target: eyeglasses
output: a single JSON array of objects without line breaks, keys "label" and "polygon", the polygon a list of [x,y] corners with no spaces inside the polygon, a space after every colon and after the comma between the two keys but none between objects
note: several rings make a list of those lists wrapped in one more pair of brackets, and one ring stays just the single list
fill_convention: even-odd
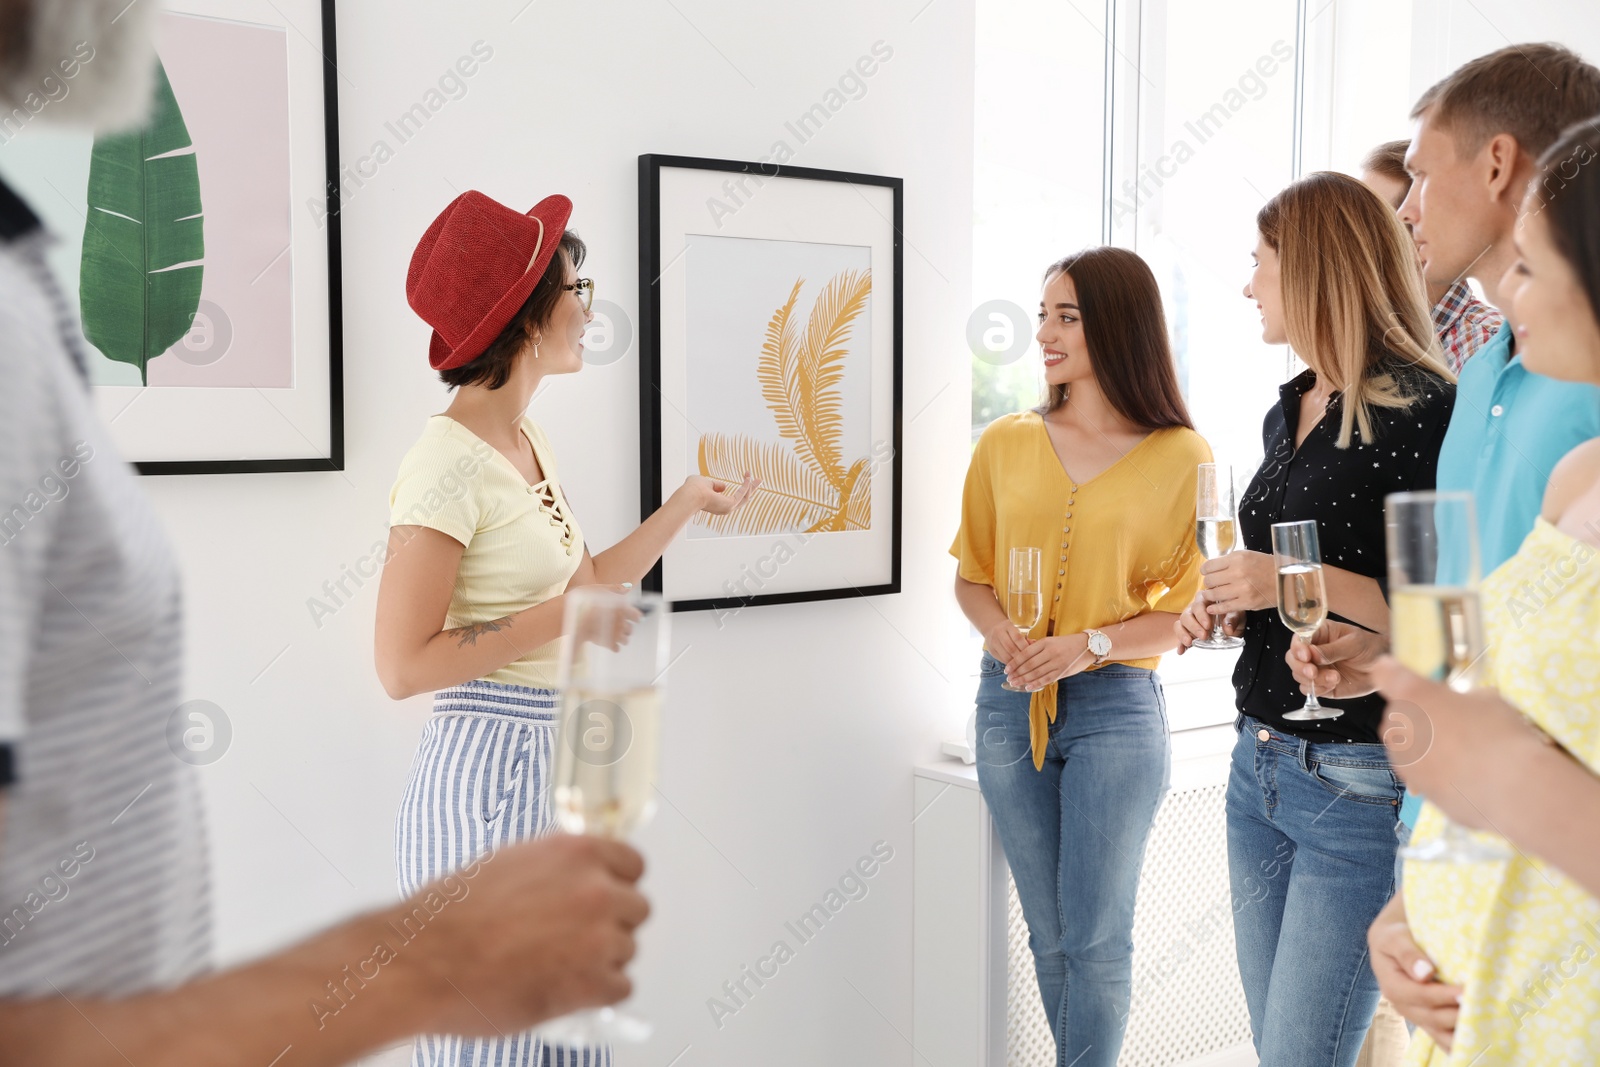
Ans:
[{"label": "eyeglasses", "polygon": [[563,290],[575,292],[583,306],[586,312],[592,308],[595,286],[593,280],[586,278],[578,278],[574,283],[562,286]]}]

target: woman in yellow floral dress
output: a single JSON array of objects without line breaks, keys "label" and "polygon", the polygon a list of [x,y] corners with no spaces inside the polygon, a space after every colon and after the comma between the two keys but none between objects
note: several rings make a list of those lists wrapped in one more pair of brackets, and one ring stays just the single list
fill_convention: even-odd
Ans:
[{"label": "woman in yellow floral dress", "polygon": [[[1373,924],[1374,968],[1389,999],[1421,1028],[1407,1059],[1413,1067],[1584,1064],[1600,1061],[1600,905],[1593,814],[1600,805],[1600,494],[1600,439],[1569,452],[1551,477],[1542,516],[1516,555],[1486,579],[1481,592],[1489,650],[1489,683],[1501,696],[1450,697],[1390,662],[1376,672],[1396,716],[1403,701],[1417,704],[1433,727],[1430,750],[1412,760],[1397,751],[1396,768],[1432,799],[1416,826],[1417,841],[1438,834],[1446,812],[1472,825],[1500,830],[1516,845],[1513,859],[1491,863],[1407,865],[1403,894]],[[1568,132],[1541,160],[1540,175],[1524,204],[1517,237],[1520,259],[1506,280],[1521,354],[1528,369],[1562,379],[1600,382],[1600,166],[1600,131],[1587,125]],[[1556,746],[1541,745],[1502,702],[1519,708]]]}]

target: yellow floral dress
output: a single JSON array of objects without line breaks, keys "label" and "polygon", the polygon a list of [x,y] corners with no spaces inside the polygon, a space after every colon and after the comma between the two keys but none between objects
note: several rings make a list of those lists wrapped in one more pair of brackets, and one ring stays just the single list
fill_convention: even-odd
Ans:
[{"label": "yellow floral dress", "polygon": [[[1412,1067],[1591,1064],[1600,1061],[1600,902],[1557,869],[1524,853],[1488,864],[1408,863],[1404,872],[1405,905],[1413,936],[1436,963],[1442,980],[1464,986],[1463,1001],[1450,1055],[1418,1029],[1407,1060]],[[1600,550],[1540,519],[1517,553],[1483,582],[1482,599],[1493,686],[1591,769],[1600,766]],[[1438,809],[1427,804],[1417,822],[1416,841],[1438,836],[1444,819]]]}]

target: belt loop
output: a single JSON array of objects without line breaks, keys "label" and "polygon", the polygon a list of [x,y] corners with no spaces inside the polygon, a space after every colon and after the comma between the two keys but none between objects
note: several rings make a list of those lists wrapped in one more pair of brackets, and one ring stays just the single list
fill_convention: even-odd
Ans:
[{"label": "belt loop", "polygon": [[1302,738],[1297,738],[1298,751],[1297,754],[1302,770],[1309,774],[1310,770],[1309,752],[1310,742]]}]

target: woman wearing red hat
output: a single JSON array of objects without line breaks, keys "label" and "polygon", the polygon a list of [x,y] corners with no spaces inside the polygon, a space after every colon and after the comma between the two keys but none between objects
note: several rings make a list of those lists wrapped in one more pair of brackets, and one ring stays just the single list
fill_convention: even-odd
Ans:
[{"label": "woman wearing red hat", "polygon": [[[433,416],[403,462],[390,496],[391,526],[376,614],[376,664],[385,690],[396,699],[434,691],[434,711],[419,746],[397,823],[400,886],[407,893],[505,844],[553,829],[547,784],[557,715],[556,668],[565,590],[573,585],[636,583],[698,511],[724,514],[743,504],[758,483],[751,477],[736,488],[693,476],[630,536],[592,557],[560,485],[549,441],[525,411],[544,376],[578,372],[594,284],[575,275],[586,246],[565,228],[573,205],[566,196],[549,196],[524,215],[472,190],[455,199],[428,228],[412,257],[406,285],[409,304],[433,329],[428,362],[456,392],[445,413]],[[535,1034],[526,1033],[491,1039],[419,1038],[412,1064],[610,1067],[610,1048],[545,1049]]]}]

